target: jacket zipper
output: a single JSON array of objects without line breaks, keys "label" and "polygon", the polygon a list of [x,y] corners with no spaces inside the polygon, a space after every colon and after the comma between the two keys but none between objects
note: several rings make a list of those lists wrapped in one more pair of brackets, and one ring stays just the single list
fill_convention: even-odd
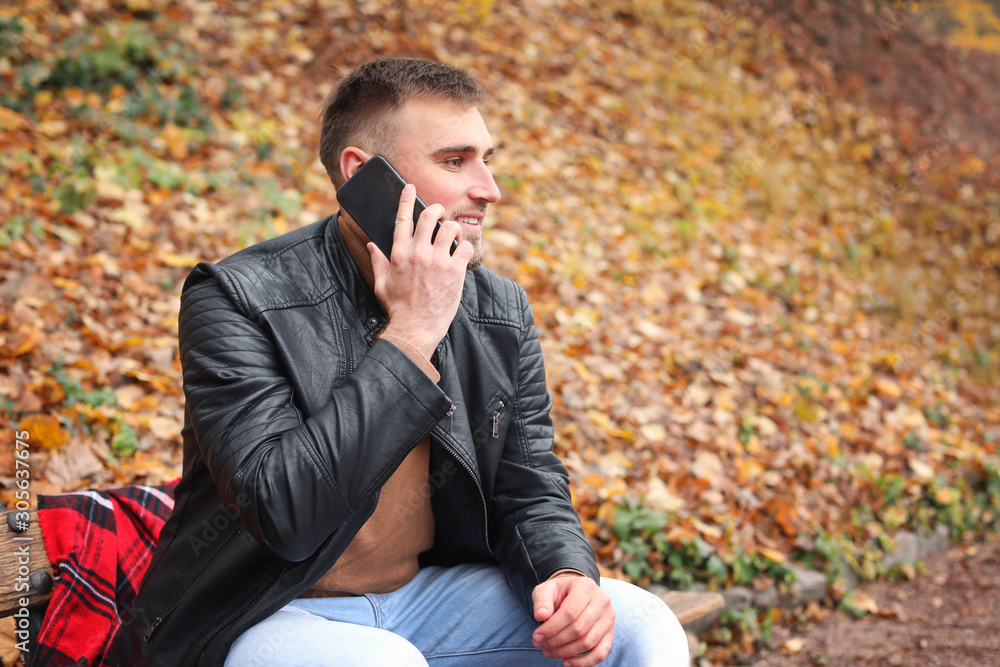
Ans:
[{"label": "jacket zipper", "polygon": [[[144,640],[148,643],[151,639],[155,631],[162,623],[165,617],[169,616],[178,605],[184,597],[183,593],[163,612],[154,619],[147,630],[144,636]],[[205,567],[190,584],[185,591],[190,590],[201,578],[209,568],[212,562],[216,559],[239,532],[238,528],[227,539]]]},{"label": "jacket zipper", "polygon": [[[486,546],[489,548],[488,515],[488,509],[483,489],[479,480],[470,466],[460,454],[448,442],[444,441],[442,443],[448,452],[469,475],[474,482],[479,493],[484,522],[483,527]],[[452,403],[446,415],[453,421],[453,417],[458,408]],[[450,426],[448,435],[452,435]]]},{"label": "jacket zipper", "polygon": [[492,414],[492,438],[496,440],[499,436],[499,419],[501,415],[503,409],[505,405],[501,399],[498,404],[496,411]]},{"label": "jacket zipper", "polygon": [[271,579],[272,580],[262,587],[259,593],[235,615],[229,619],[215,630],[206,640],[192,662],[190,667],[196,667],[199,659],[213,639],[224,629],[239,618],[257,603],[260,598],[264,596],[272,584],[280,579],[290,568],[292,564],[285,564],[277,575]]},{"label": "jacket zipper", "polygon": [[342,326],[346,339],[348,350],[348,354],[349,366],[348,375],[353,374],[355,368],[354,349],[350,329],[346,326]]}]

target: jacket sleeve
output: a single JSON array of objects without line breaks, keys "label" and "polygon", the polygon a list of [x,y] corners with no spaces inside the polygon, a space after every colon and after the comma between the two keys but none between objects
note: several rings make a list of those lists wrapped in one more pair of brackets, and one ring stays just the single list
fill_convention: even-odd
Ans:
[{"label": "jacket sleeve", "polygon": [[531,591],[559,569],[576,569],[599,582],[599,574],[593,552],[583,533],[579,517],[571,503],[568,473],[553,451],[553,431],[550,413],[552,402],[546,387],[543,359],[531,308],[523,290],[518,288],[522,320],[513,423],[498,470],[494,492],[494,505],[497,511],[498,533],[495,551],[512,589],[521,594],[523,603],[528,610],[532,610]]},{"label": "jacket sleeve", "polygon": [[281,356],[264,328],[240,307],[239,292],[224,268],[202,263],[193,270],[182,293],[179,334],[185,396],[197,445],[224,502],[240,509],[240,518],[247,531],[282,558],[293,561],[304,560],[366,500],[377,492],[409,451],[444,417],[452,404],[439,387],[392,343],[377,341],[343,384],[332,391],[328,401],[306,418],[294,404],[292,386],[282,368]]}]

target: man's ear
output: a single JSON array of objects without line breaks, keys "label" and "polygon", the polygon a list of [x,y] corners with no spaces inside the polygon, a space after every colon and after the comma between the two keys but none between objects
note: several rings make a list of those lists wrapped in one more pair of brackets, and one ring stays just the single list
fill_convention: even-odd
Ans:
[{"label": "man's ear", "polygon": [[342,152],[340,160],[340,171],[345,181],[351,178],[368,160],[370,156],[366,152],[359,148],[354,146],[348,146]]}]

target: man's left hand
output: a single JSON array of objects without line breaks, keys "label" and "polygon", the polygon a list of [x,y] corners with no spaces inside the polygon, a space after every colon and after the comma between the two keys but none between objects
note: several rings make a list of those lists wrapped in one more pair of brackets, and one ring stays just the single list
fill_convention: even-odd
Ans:
[{"label": "man's left hand", "polygon": [[542,648],[546,658],[563,658],[563,667],[592,667],[605,659],[610,651],[614,634],[615,613],[608,595],[589,577],[572,574],[556,576],[536,586],[532,593],[535,619],[542,624],[533,632],[533,643],[536,648]]}]

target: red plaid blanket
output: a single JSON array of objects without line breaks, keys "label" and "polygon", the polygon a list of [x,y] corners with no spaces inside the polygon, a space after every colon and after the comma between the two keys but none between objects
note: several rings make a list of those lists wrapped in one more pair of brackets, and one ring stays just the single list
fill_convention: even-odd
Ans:
[{"label": "red plaid blanket", "polygon": [[130,613],[139,586],[150,563],[161,528],[173,509],[174,482],[163,486],[134,486],[102,491],[91,491],[38,497],[39,521],[46,551],[56,576],[53,593],[40,630],[36,652],[31,658],[31,664],[51,667],[74,666],[106,666],[109,646],[119,626],[132,620]]}]

